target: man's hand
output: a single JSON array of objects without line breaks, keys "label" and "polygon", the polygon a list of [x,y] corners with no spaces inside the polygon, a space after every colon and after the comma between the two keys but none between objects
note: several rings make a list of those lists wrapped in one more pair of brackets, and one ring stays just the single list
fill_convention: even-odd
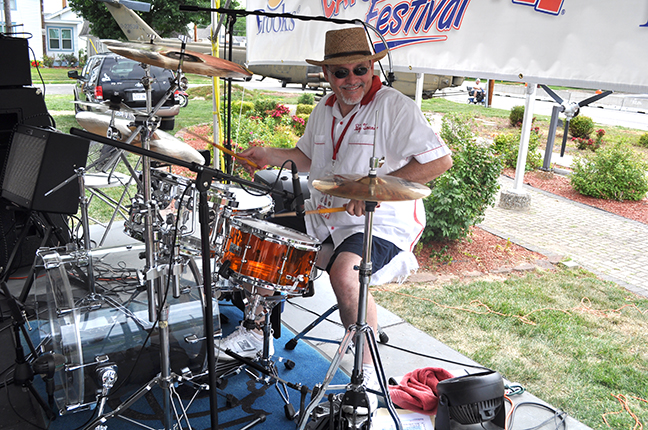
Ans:
[{"label": "man's hand", "polygon": [[[251,147],[246,150],[237,154],[236,160],[252,177],[256,169],[263,170],[266,166],[268,164],[266,160],[265,149],[267,148],[261,147]],[[257,165],[256,167],[246,162],[244,159],[248,160]]]}]

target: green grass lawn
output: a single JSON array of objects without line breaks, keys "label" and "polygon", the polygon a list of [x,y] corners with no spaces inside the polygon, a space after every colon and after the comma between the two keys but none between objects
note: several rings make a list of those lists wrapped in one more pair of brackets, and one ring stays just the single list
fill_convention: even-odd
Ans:
[{"label": "green grass lawn", "polygon": [[[648,299],[634,295],[614,283],[603,281],[586,271],[562,269],[555,273],[537,273],[495,282],[483,281],[445,285],[407,284],[373,291],[377,302],[418,328],[481,364],[498,371],[510,381],[519,383],[530,392],[594,429],[606,429],[601,414],[622,410],[621,404],[612,396],[624,395],[628,400],[632,410],[644,424],[648,421],[648,350]],[[630,429],[635,424],[628,414],[608,416],[613,429]]]}]

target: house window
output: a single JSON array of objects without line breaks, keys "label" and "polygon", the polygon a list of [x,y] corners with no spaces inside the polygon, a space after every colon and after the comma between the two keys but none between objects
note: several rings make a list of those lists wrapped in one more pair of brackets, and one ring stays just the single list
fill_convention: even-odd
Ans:
[{"label": "house window", "polygon": [[66,50],[70,51],[73,50],[72,35],[72,28],[66,28],[48,27],[48,42],[49,50]]}]

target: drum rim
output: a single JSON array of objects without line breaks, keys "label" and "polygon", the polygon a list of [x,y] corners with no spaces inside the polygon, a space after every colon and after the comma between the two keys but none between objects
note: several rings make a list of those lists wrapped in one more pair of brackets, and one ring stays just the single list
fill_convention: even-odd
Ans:
[{"label": "drum rim", "polygon": [[[319,240],[305,233],[277,224],[272,223],[268,221],[248,216],[244,216],[242,217],[234,217],[230,220],[232,224],[244,224],[256,230],[263,232],[264,237],[270,236],[269,237],[282,239],[282,242],[301,244],[312,247],[318,251],[321,247]],[[275,233],[259,229],[249,224],[250,223],[260,223],[277,229],[283,231],[288,231],[309,240],[305,240],[301,241],[294,238],[286,238]]]}]

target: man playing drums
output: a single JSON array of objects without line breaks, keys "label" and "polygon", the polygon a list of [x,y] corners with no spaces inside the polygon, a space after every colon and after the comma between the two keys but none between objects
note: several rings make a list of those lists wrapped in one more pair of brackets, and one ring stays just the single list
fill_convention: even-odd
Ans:
[{"label": "man playing drums", "polygon": [[[305,202],[306,210],[346,206],[347,211],[305,216],[305,232],[325,243],[332,242],[334,250],[326,266],[339,306],[340,316],[345,327],[354,324],[358,311],[360,281],[357,268],[362,262],[365,202],[326,195],[312,187],[313,180],[336,174],[365,176],[369,170],[369,163],[375,147],[375,157],[384,158],[384,164],[378,170],[378,175],[391,175],[422,184],[426,184],[452,167],[451,151],[432,129],[415,103],[398,91],[383,85],[378,77],[373,75],[374,62],[386,56],[386,50],[373,55],[363,27],[327,31],[323,61],[305,60],[310,64],[320,66],[333,92],[322,99],[312,112],[304,134],[293,149],[253,147],[239,154],[260,166],[281,166],[285,160],[293,160],[301,172],[309,171],[310,199]],[[426,225],[422,200],[394,202],[383,202],[376,208],[373,220],[372,268],[374,274],[401,251],[412,251]],[[258,333],[239,331],[231,338],[222,340],[221,349],[237,350],[236,345],[248,342],[263,346]],[[363,358],[364,385],[370,388],[379,388],[368,347],[366,343]],[[375,301],[369,296],[366,321],[375,331],[377,326]],[[372,411],[377,405],[376,395],[370,397]],[[249,163],[243,165],[252,173]]]}]

